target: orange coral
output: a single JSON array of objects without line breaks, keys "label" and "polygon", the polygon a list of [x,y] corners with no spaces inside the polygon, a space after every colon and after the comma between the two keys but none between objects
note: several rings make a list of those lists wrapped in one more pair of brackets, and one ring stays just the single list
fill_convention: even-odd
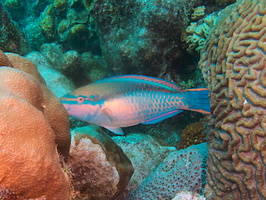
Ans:
[{"label": "orange coral", "polygon": [[[45,101],[45,107],[43,108],[43,112],[50,125],[54,132],[56,136],[56,142],[59,153],[63,155],[66,160],[69,152],[70,144],[70,137],[68,115],[60,101],[57,99],[45,85],[45,81],[36,68],[36,66],[29,60],[17,54],[11,53],[4,53],[0,50],[0,64],[6,64],[3,66],[10,66],[24,71],[34,76],[41,84],[42,89]],[[22,84],[20,87],[22,88],[26,87],[26,85],[22,87]],[[31,99],[31,95],[35,93],[31,93],[29,96]],[[10,86],[14,83],[10,82]]]},{"label": "orange coral", "polygon": [[44,195],[47,199],[56,199],[65,200],[69,199],[70,193],[70,181],[68,175],[62,167],[56,147],[56,137],[44,113],[46,106],[46,99],[44,98],[42,85],[32,76],[20,70],[8,67],[0,67],[0,97],[1,101],[0,108],[0,151],[0,185],[7,190],[12,191],[13,194],[22,198],[43,198]]},{"label": "orange coral", "polygon": [[0,66],[6,66],[13,67],[11,63],[8,59],[6,55],[0,50]]},{"label": "orange coral", "polygon": [[214,124],[209,133],[208,142],[209,146],[208,171],[207,198],[212,199],[266,199],[266,147],[266,84],[266,66],[265,62],[266,54],[266,0],[256,0],[250,1],[240,0],[236,3],[227,7],[222,13],[215,29],[209,37],[206,46],[203,50],[199,64],[208,83],[210,90],[210,95],[212,115]]},{"label": "orange coral", "polygon": [[24,71],[34,76],[40,83],[45,84],[45,82],[43,78],[38,71],[36,67],[31,61],[26,58],[14,53],[4,53],[7,58],[11,63],[13,67]]},{"label": "orange coral", "polygon": [[180,141],[178,142],[177,149],[183,149],[189,147],[189,146],[202,143],[206,141],[206,135],[204,131],[205,129],[205,118],[204,118],[199,122],[193,123],[187,126],[182,132],[180,136]]}]

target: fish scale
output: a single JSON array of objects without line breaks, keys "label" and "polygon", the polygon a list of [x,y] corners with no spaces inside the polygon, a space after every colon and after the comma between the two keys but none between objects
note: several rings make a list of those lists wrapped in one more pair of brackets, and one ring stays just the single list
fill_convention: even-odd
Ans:
[{"label": "fish scale", "polygon": [[61,100],[69,114],[84,121],[104,127],[117,134],[124,134],[120,127],[127,127],[141,123],[146,124],[154,124],[173,116],[185,110],[190,110],[208,114],[210,113],[210,107],[208,95],[208,89],[204,88],[198,88],[194,89],[182,90],[180,86],[176,84],[166,80],[146,76],[136,75],[122,75],[124,76],[119,76],[107,78],[77,89],[73,93],[63,96]]}]

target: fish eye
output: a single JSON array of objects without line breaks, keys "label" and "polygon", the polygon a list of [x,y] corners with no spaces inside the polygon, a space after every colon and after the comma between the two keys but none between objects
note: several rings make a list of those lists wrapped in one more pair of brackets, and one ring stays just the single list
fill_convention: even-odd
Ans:
[{"label": "fish eye", "polygon": [[85,99],[83,99],[85,98],[80,96],[78,97],[77,98],[78,103],[83,103]]}]

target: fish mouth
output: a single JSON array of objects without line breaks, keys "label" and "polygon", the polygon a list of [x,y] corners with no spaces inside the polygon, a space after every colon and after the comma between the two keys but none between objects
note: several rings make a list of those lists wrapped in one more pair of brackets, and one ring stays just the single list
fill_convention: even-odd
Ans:
[{"label": "fish mouth", "polygon": [[60,100],[66,110],[66,111],[70,111],[71,108],[68,106],[69,105],[65,103],[63,99],[62,101],[62,97]]},{"label": "fish mouth", "polygon": [[69,112],[71,109],[68,105],[64,104],[63,105],[67,112]]}]

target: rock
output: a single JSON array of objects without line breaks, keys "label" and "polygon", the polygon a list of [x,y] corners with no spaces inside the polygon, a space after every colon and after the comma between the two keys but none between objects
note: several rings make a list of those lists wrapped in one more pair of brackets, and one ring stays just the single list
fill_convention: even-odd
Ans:
[{"label": "rock", "polygon": [[119,146],[117,146],[109,136],[103,132],[101,128],[92,125],[75,129],[72,134],[72,141],[69,160],[69,164],[73,177],[73,185],[77,198],[97,200],[106,200],[123,193],[133,173],[133,168],[130,161]]},{"label": "rock", "polygon": [[35,51],[26,55],[26,58],[30,60],[37,66],[38,70],[45,80],[48,88],[59,98],[68,93],[72,92],[74,89],[74,84],[62,74],[58,71],[54,70],[50,63],[40,52]]},{"label": "rock", "polygon": [[142,134],[131,134],[125,137],[117,136],[111,138],[120,146],[131,161],[134,168],[134,173],[130,181],[129,185],[127,189],[128,191],[132,191],[141,185],[144,179],[148,177],[151,172],[157,167],[170,152],[177,149],[174,147],[165,146],[159,141],[155,139],[151,136]]}]

